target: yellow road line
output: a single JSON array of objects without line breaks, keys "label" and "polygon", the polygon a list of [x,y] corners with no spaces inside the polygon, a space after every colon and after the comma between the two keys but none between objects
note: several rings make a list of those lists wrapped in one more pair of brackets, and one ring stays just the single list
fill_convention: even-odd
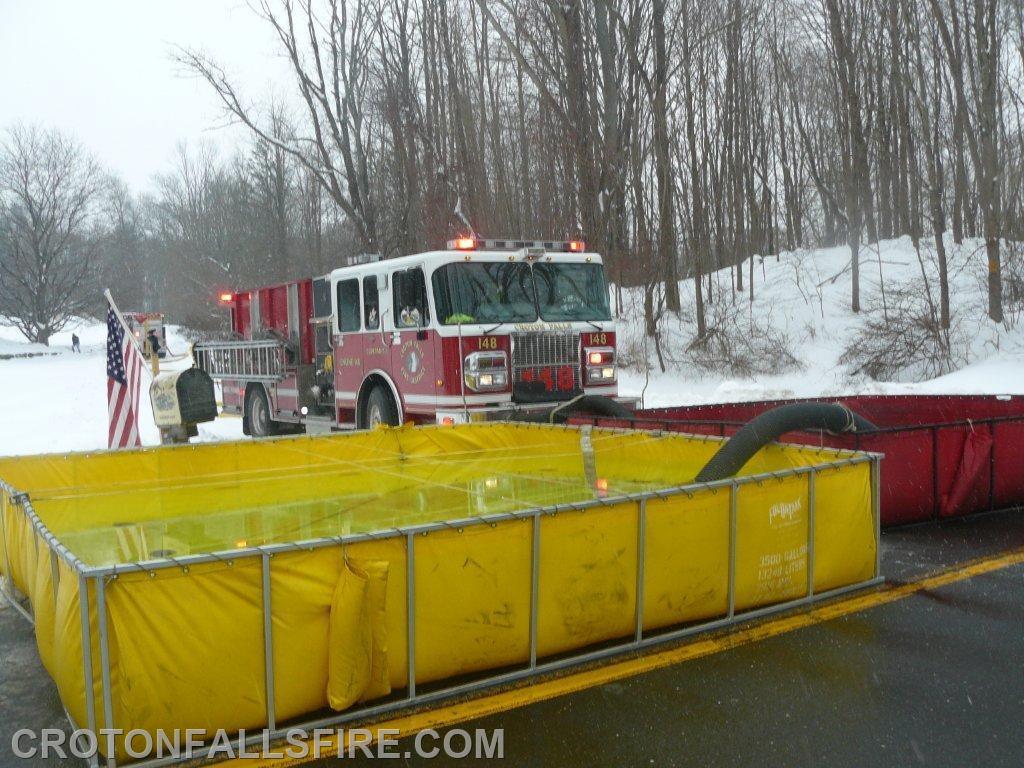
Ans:
[{"label": "yellow road line", "polygon": [[[737,631],[728,631],[679,646],[613,662],[437,708],[409,714],[374,723],[370,731],[388,730],[403,737],[428,729],[439,729],[559,697],[724,651],[898,601],[923,591],[931,590],[1024,563],[1024,547],[995,557],[985,558],[948,569],[917,581],[882,588],[878,590],[824,604],[804,612],[762,622]],[[238,762],[248,768],[285,768],[310,762],[312,758],[273,757],[240,761],[230,760],[215,764],[224,766]],[[337,756],[337,738],[322,740],[321,758]]]}]

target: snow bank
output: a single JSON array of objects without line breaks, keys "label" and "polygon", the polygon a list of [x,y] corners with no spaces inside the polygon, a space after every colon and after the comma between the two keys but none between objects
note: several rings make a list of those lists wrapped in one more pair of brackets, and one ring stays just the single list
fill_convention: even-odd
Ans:
[{"label": "snow bank", "polygon": [[[83,321],[54,336],[50,347],[17,341],[18,333],[11,328],[0,326],[0,354],[45,353],[37,357],[0,360],[0,456],[101,449],[106,448],[107,423],[105,349],[106,335],[105,324],[92,321]],[[241,419],[221,416],[217,421],[199,426],[200,440],[241,439]],[[144,374],[141,397],[140,432],[144,445],[159,445],[159,432],[153,421],[148,394],[149,376]],[[168,343],[172,352],[183,353],[189,346],[175,326],[168,329]],[[73,354],[70,350],[71,332],[77,332],[82,342],[82,354]],[[187,359],[167,366],[171,369],[191,366],[191,361]]]},{"label": "snow bank", "polygon": [[0,324],[0,355],[23,356],[52,355],[71,348],[72,334],[77,333],[83,346],[88,345],[105,345],[105,325],[91,319],[79,318],[74,320],[64,329],[51,337],[49,346],[27,342],[21,332],[13,326]]},{"label": "snow bank", "polygon": [[[749,265],[744,265],[744,293],[732,290],[729,269],[714,274],[714,301],[727,303],[740,316],[752,335],[774,333],[786,338],[796,362],[790,369],[767,375],[738,377],[700,370],[690,362],[685,350],[695,337],[693,280],[679,283],[684,306],[678,316],[666,312],[659,326],[667,373],[661,374],[653,340],[644,336],[642,288],[623,291],[620,332],[621,357],[635,364],[620,377],[623,394],[644,395],[644,405],[653,406],[846,394],[954,393],[973,394],[1024,394],[1024,328],[1009,311],[1006,324],[993,324],[986,315],[986,263],[983,242],[975,241],[958,246],[947,241],[952,315],[951,345],[959,370],[927,381],[879,382],[858,374],[840,360],[867,315],[884,313],[894,290],[903,284],[922,284],[922,268],[927,272],[938,304],[938,289],[933,242],[922,241],[920,258],[909,237],[864,247],[861,253],[861,297],[863,312],[852,313],[850,257],[848,247],[785,253],[755,260],[753,303],[749,297]],[[651,371],[649,378],[644,372],[644,361]]]}]

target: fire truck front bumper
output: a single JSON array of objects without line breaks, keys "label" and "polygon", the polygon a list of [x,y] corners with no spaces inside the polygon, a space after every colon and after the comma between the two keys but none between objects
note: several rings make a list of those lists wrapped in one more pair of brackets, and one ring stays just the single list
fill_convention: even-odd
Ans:
[{"label": "fire truck front bumper", "polygon": [[[569,406],[571,402],[554,402],[475,407],[448,409],[439,409],[436,413],[436,423],[440,425],[449,425],[495,421],[504,421],[519,420],[525,417],[535,417],[551,413]],[[639,398],[619,396],[609,398],[633,411],[639,405]],[[585,415],[586,410],[575,410],[574,415]]]}]

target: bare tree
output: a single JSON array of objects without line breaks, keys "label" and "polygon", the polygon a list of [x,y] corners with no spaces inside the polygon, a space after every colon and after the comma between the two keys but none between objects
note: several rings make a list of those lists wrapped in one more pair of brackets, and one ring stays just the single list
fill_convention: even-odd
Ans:
[{"label": "bare tree", "polygon": [[678,255],[675,225],[675,209],[673,172],[670,151],[667,98],[669,61],[666,40],[665,0],[652,0],[652,20],[654,47],[654,72],[652,87],[653,141],[658,191],[658,258],[664,278],[667,309],[678,312],[680,308],[680,298],[678,282]]},{"label": "bare tree", "polygon": [[[252,9],[268,24],[293,74],[288,117],[238,91],[220,64],[195,51],[178,51],[178,59],[213,88],[230,116],[252,132],[243,154],[212,160],[190,155],[161,183],[146,228],[149,247],[165,278],[161,296],[187,305],[203,286],[250,283],[335,267],[331,259],[370,249],[389,257],[436,246],[467,230],[496,237],[584,236],[602,255],[619,300],[630,287],[642,289],[644,301],[617,303],[643,309],[646,330],[663,362],[674,360],[663,326],[692,317],[698,348],[746,294],[753,304],[757,257],[788,249],[846,244],[850,249],[851,305],[859,310],[864,245],[909,234],[922,258],[922,280],[937,274],[936,315],[943,330],[957,323],[953,253],[946,254],[947,225],[956,243],[981,235],[985,241],[990,317],[1002,318],[1000,241],[1024,236],[1024,11],[1006,0],[336,0],[251,0]],[[216,317],[211,307],[191,306],[198,319]],[[694,283],[684,294],[676,286],[686,277]],[[1008,285],[1018,268],[1007,260]]]},{"label": "bare tree", "polygon": [[[253,218],[259,222],[260,236],[267,254],[271,273],[280,281],[294,278],[291,254],[290,229],[294,217],[290,208],[292,204],[293,164],[286,152],[279,146],[255,136],[245,166],[244,173],[251,196]],[[292,133],[282,111],[272,108],[269,119],[271,135],[279,139]]]},{"label": "bare tree", "polygon": [[10,321],[31,341],[47,345],[52,334],[63,329],[72,318],[94,308],[97,299],[90,291],[94,274],[94,255],[100,236],[95,226],[100,196],[106,181],[98,163],[71,136],[33,126],[14,126],[0,147],[0,315]]},{"label": "bare tree", "polygon": [[988,268],[988,315],[994,322],[1003,320],[1000,244],[1003,223],[1000,178],[1001,110],[999,81],[1002,31],[999,27],[999,5],[996,0],[967,0],[961,4],[954,0],[929,0],[936,29],[941,40],[953,86],[958,133],[965,138],[975,174],[978,203],[982,213]]},{"label": "bare tree", "polygon": [[100,222],[102,237],[97,248],[97,278],[100,285],[110,289],[121,307],[125,309],[155,310],[157,306],[157,292],[150,269],[147,219],[144,207],[122,179],[112,178],[100,204]]},{"label": "bare tree", "polygon": [[[912,41],[914,75],[915,81],[907,86],[915,93],[913,99],[920,123],[921,143],[924,149],[928,192],[928,210],[934,238],[938,265],[940,288],[940,325],[943,330],[950,329],[950,304],[947,249],[945,244],[946,224],[946,214],[944,202],[945,172],[941,131],[942,94],[938,35],[932,30],[930,56],[926,59],[921,35]],[[906,27],[916,27],[921,24],[917,6],[913,0],[899,0]]]},{"label": "bare tree", "polygon": [[860,312],[859,260],[865,216],[870,216],[870,168],[864,120],[861,68],[866,48],[865,16],[871,12],[867,0],[824,0],[833,66],[833,75],[837,85],[845,131],[843,137],[845,151],[843,155],[847,240],[851,253],[852,292],[851,307],[854,312]]},{"label": "bare tree", "polygon": [[276,126],[244,99],[223,68],[214,60],[195,50],[178,50],[178,61],[210,84],[229,114],[253,131],[263,141],[295,159],[316,179],[350,220],[364,246],[371,251],[378,250],[380,242],[376,199],[371,188],[368,145],[370,128],[365,123],[369,70],[369,48],[374,38],[375,19],[367,1],[330,0],[323,8],[311,0],[261,0],[257,7],[261,17],[270,25],[292,68],[299,96],[305,109],[308,131],[287,136],[276,135]]}]

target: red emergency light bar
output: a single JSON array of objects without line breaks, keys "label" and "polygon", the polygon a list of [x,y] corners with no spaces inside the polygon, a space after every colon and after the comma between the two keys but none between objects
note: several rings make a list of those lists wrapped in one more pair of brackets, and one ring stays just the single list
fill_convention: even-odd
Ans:
[{"label": "red emergency light bar", "polygon": [[234,299],[234,294],[230,292],[221,292],[218,296],[218,300],[221,305],[228,305],[232,303]]},{"label": "red emergency light bar", "polygon": [[585,252],[586,247],[585,242],[580,240],[566,241],[536,241],[514,240],[480,240],[469,237],[448,240],[448,250],[505,250],[540,249],[545,251],[579,253]]}]

